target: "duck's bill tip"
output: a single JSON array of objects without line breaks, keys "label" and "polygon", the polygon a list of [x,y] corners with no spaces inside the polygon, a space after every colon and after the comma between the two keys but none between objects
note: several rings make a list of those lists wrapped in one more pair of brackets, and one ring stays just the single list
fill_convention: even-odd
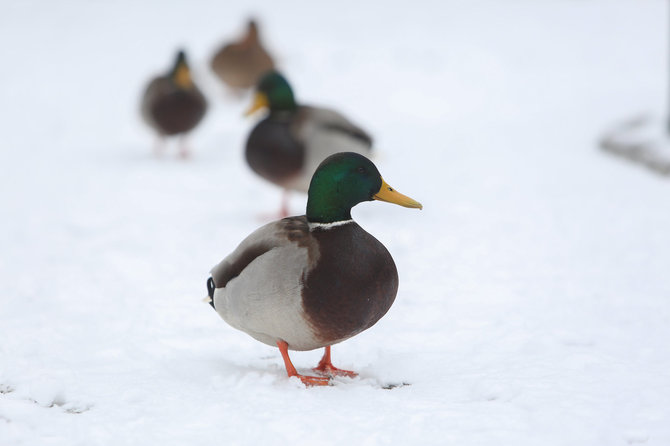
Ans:
[{"label": "duck's bill tip", "polygon": [[244,112],[244,116],[250,116],[262,109],[269,107],[269,102],[266,95],[260,92],[256,92],[254,96],[253,102],[251,106]]},{"label": "duck's bill tip", "polygon": [[394,189],[390,186],[382,179],[382,185],[380,189],[373,197],[373,199],[387,202],[399,205],[407,208],[424,209],[421,203],[411,198],[400,193]]}]

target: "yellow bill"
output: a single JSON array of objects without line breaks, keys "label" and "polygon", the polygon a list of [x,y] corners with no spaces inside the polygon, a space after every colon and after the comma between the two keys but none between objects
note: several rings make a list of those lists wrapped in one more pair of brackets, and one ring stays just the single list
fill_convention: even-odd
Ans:
[{"label": "yellow bill", "polygon": [[391,203],[397,204],[404,207],[411,208],[415,208],[422,209],[422,204],[398,192],[387,184],[382,177],[382,184],[380,189],[373,197],[374,199]]},{"label": "yellow bill", "polygon": [[259,110],[265,108],[269,108],[269,102],[267,97],[264,93],[260,92],[256,92],[254,98],[253,102],[250,108],[245,112],[245,116],[249,116]]},{"label": "yellow bill", "polygon": [[188,89],[192,87],[192,82],[191,78],[190,71],[187,65],[183,63],[180,63],[175,73],[174,77],[174,81],[180,88]]}]

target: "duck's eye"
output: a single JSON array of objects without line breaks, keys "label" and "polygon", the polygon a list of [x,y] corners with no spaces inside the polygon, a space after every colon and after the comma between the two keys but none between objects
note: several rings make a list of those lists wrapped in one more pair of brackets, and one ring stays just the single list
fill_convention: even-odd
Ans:
[{"label": "duck's eye", "polygon": [[362,166],[361,166],[357,168],[357,172],[363,174],[367,173],[366,172],[366,169]]}]

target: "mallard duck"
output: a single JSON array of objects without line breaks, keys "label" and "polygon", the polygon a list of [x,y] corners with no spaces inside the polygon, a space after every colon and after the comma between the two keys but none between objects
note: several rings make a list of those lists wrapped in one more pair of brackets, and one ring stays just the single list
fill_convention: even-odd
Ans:
[{"label": "mallard duck", "polygon": [[[173,68],[166,74],[152,79],[144,91],[141,103],[141,111],[145,122],[157,132],[160,142],[165,136],[183,135],[192,130],[202,119],[207,109],[207,102],[204,96],[192,80],[191,74],[184,51],[179,51]],[[180,150],[180,154],[183,158],[188,156],[188,151],[182,139]],[[157,148],[161,145],[159,141]]]},{"label": "mallard duck", "polygon": [[[352,207],[364,201],[380,200],[411,208],[423,208],[420,203],[395,191],[382,178],[375,165],[364,156],[351,152],[334,154],[322,162],[314,174],[309,189],[306,215],[285,218],[263,226],[250,235],[229,255],[212,269],[207,284],[210,304],[227,323],[262,342],[279,348],[289,377],[296,376],[306,385],[327,385],[332,375],[356,376],[354,372],[338,369],[331,363],[331,345],[341,342],[371,327],[389,310],[396,296],[398,281],[396,266],[388,250],[353,220],[350,213]],[[324,376],[299,375],[291,362],[287,350],[305,351],[325,347],[324,355],[315,370]]]},{"label": "mallard duck", "polygon": [[247,112],[248,115],[262,109],[269,109],[269,114],[253,128],[246,142],[246,159],[252,170],[262,177],[284,188],[284,193],[280,215],[288,216],[287,195],[288,190],[307,192],[312,175],[321,162],[330,155],[344,151],[349,151],[369,155],[371,151],[372,139],[366,132],[336,111],[324,108],[297,104],[291,87],[285,77],[276,71],[272,71],[263,76],[259,82],[253,104]]},{"label": "mallard duck", "polygon": [[274,63],[272,57],[264,48],[260,40],[258,26],[255,20],[249,20],[246,34],[241,40],[226,44],[219,49],[212,58],[210,65],[215,74],[226,84],[233,89],[246,89],[254,87],[261,76],[266,72],[274,68]]}]

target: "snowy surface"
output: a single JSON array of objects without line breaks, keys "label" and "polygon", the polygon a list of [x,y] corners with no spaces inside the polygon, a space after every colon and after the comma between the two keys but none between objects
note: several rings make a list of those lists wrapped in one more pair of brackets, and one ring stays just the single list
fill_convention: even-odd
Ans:
[{"label": "snowy surface", "polygon": [[[670,218],[667,180],[602,153],[596,146],[605,128],[636,113],[665,107],[667,4],[661,0],[509,0],[382,2],[162,2],[8,1],[0,15],[0,112],[2,127],[0,158],[0,445],[195,445],[322,444],[587,445],[670,445]],[[227,326],[203,300],[208,270],[261,222],[257,216],[277,210],[281,191],[255,177],[243,162],[242,144],[253,122],[240,116],[249,102],[226,93],[209,74],[206,60],[221,40],[238,34],[251,11],[261,17],[265,37],[303,101],[334,106],[367,127],[376,139],[378,166],[388,183],[425,204],[421,212],[381,203],[364,203],[353,210],[355,219],[389,248],[400,270],[400,290],[394,307],[374,328],[333,348],[334,364],[360,371],[360,379],[338,379],[333,387],[307,389],[286,377],[279,352]],[[177,46],[185,46],[211,101],[210,113],[191,138],[194,159],[181,163],[172,152],[159,161],[151,156],[153,137],[138,118],[138,99],[149,76],[169,66]],[[292,354],[299,370],[316,365],[321,351]],[[295,194],[290,203],[296,214],[303,213],[306,197]]]}]

